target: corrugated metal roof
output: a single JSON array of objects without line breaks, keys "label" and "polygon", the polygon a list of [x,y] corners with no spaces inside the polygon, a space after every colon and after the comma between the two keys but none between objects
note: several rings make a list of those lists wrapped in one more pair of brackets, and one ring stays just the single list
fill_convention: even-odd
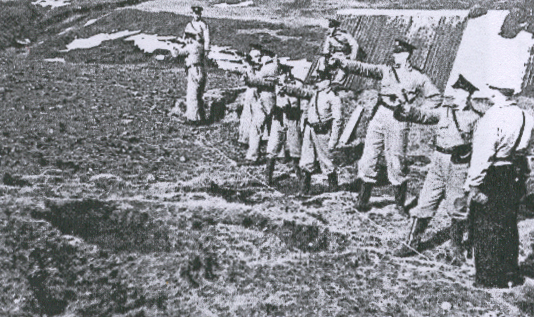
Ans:
[{"label": "corrugated metal roof", "polygon": [[[364,62],[376,64],[385,64],[391,56],[391,47],[397,37],[407,38],[418,47],[411,59],[414,66],[423,70],[443,93],[448,93],[449,89],[445,89],[455,81],[460,73],[479,85],[489,81],[513,83],[517,91],[520,84],[524,95],[534,95],[534,39],[530,39],[531,35],[523,31],[514,39],[504,39],[498,35],[502,22],[508,11],[490,10],[487,15],[473,19],[468,19],[468,10],[389,10],[349,9],[339,11],[337,17],[342,23],[341,27],[353,35],[365,53]],[[378,88],[378,81],[351,75],[345,85],[355,90]],[[475,30],[481,26],[484,32]]]},{"label": "corrugated metal roof", "polygon": [[[442,92],[444,89],[454,62],[454,57],[460,43],[462,33],[465,28],[467,11],[448,11],[444,12],[436,11],[387,10],[356,10],[352,11],[343,11],[336,17],[342,21],[342,27],[351,33],[359,43],[365,54],[364,62],[379,64],[385,64],[391,56],[391,47],[397,37],[409,38],[410,42],[418,47],[412,58],[413,65],[427,73]],[[351,75],[346,85],[358,90],[378,87],[378,83],[373,80]]]}]

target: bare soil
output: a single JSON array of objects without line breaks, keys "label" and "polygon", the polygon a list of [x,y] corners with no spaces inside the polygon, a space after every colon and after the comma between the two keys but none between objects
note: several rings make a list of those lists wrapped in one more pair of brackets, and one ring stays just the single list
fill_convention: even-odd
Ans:
[{"label": "bare soil", "polygon": [[[525,285],[503,290],[473,288],[474,263],[470,262],[461,267],[451,267],[447,238],[448,216],[440,211],[426,236],[430,248],[421,255],[403,260],[391,255],[408,233],[409,221],[392,208],[392,189],[385,183],[373,192],[373,209],[367,214],[354,213],[355,194],[350,190],[357,170],[358,149],[339,150],[341,192],[327,193],[323,175],[313,175],[313,199],[296,197],[296,178],[287,163],[277,162],[275,188],[262,185],[263,167],[236,167],[246,151],[237,145],[237,117],[234,112],[210,126],[196,127],[186,126],[167,115],[177,99],[184,97],[186,84],[183,67],[169,62],[158,62],[118,39],[98,48],[62,54],[58,52],[72,39],[115,30],[134,29],[165,35],[178,33],[188,18],[172,14],[108,9],[91,13],[74,22],[55,24],[47,34],[36,35],[36,44],[27,49],[11,49],[0,52],[0,164],[3,173],[0,188],[0,274],[3,282],[0,294],[0,315],[19,316],[460,316],[534,316],[534,281],[528,278]],[[259,41],[294,58],[311,56],[322,40],[323,29],[212,18],[215,43],[244,49],[249,41]],[[409,150],[411,161],[411,195],[418,193],[428,167],[432,129],[414,125]],[[525,209],[520,221],[521,261],[531,253],[534,223]],[[239,86],[236,76],[210,68],[208,77],[209,89]],[[292,45],[270,34],[263,35],[229,32],[236,29],[268,29],[302,38],[302,45]],[[357,101],[369,110],[374,94],[366,91]],[[68,63],[43,62],[44,57],[64,57]],[[88,19],[108,14],[89,27],[82,27]],[[347,109],[352,109],[357,102],[347,101]],[[522,105],[530,107],[532,101],[522,100]],[[71,26],[70,32],[57,35]],[[532,263],[524,266],[532,271]]]}]

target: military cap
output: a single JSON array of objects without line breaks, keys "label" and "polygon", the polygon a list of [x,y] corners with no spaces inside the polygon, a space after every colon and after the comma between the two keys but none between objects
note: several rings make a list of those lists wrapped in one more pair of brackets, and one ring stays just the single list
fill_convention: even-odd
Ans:
[{"label": "military cap", "polygon": [[515,91],[514,89],[510,88],[503,88],[490,85],[489,84],[488,88],[499,91],[501,94],[507,97],[510,97],[514,95]]},{"label": "military cap", "polygon": [[461,89],[466,91],[472,94],[479,89],[470,82],[462,75],[460,74],[458,79],[451,87],[455,89]]},{"label": "military cap", "polygon": [[192,6],[191,8],[194,13],[201,14],[203,10],[203,7],[199,6]]},{"label": "military cap", "polygon": [[417,47],[407,42],[407,41],[403,39],[397,38],[395,41],[393,51],[394,53],[398,53],[405,52],[412,53]]},{"label": "military cap", "polygon": [[333,19],[329,19],[329,28],[333,28],[340,27],[341,23],[339,20]]}]

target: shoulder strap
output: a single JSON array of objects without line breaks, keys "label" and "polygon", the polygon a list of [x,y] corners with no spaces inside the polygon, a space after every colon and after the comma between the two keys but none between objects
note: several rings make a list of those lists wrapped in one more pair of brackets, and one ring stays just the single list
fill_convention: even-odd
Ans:
[{"label": "shoulder strap", "polygon": [[317,90],[315,96],[315,101],[314,99],[315,104],[315,108],[317,115],[317,117],[320,123],[322,123],[322,120],[321,120],[319,111],[318,106],[318,100],[319,92],[321,91]]},{"label": "shoulder strap", "polygon": [[512,148],[512,155],[515,155],[515,152],[517,148],[518,147],[523,135],[524,130],[526,121],[525,116],[525,115],[524,111],[521,111],[522,113],[523,120],[522,125],[520,129],[519,135],[513,147]]},{"label": "shoulder strap", "polygon": [[456,110],[454,109],[450,109],[450,110],[452,113],[453,120],[458,131],[461,137],[464,142],[469,143],[469,141],[465,136],[465,132],[461,130],[461,129],[457,120],[456,114]]},{"label": "shoulder strap", "polygon": [[394,66],[392,65],[390,65],[390,67],[392,71],[397,82],[400,83],[400,79],[396,70]]}]

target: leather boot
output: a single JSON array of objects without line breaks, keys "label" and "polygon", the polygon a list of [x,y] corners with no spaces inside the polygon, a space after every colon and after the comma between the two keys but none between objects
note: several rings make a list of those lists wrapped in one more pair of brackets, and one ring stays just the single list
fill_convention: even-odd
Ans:
[{"label": "leather boot", "polygon": [[327,175],[328,178],[329,192],[336,192],[338,189],[338,177],[337,172],[333,172]]},{"label": "leather boot", "polygon": [[399,247],[394,253],[395,256],[400,257],[407,257],[412,256],[418,254],[414,251],[420,251],[420,247],[421,241],[422,236],[429,224],[431,218],[414,218],[409,236],[407,242]]},{"label": "leather boot", "polygon": [[409,215],[406,208],[405,203],[406,199],[407,187],[407,182],[405,181],[400,184],[401,185],[395,186],[394,185],[395,191],[395,202],[398,212],[404,215]]},{"label": "leather boot", "polygon": [[301,158],[292,158],[292,161],[293,169],[300,183],[301,180],[302,182],[303,175],[302,171],[299,165],[300,159]]},{"label": "leather boot", "polygon": [[272,186],[273,184],[273,176],[275,163],[275,159],[273,158],[268,158],[266,164],[265,174],[266,180],[267,185]]},{"label": "leather boot", "polygon": [[360,191],[357,202],[356,203],[356,209],[361,212],[365,212],[370,210],[371,208],[369,204],[369,201],[371,197],[372,191],[374,184],[370,183],[362,182],[360,189]]},{"label": "leather boot", "polygon": [[303,170],[302,171],[302,178],[300,191],[302,195],[309,195],[311,188],[311,173],[307,171]]},{"label": "leather boot", "polygon": [[465,225],[465,221],[453,218],[451,221],[450,234],[451,245],[453,253],[453,258],[450,264],[456,266],[461,266],[465,261],[465,257],[463,253],[464,250],[462,244],[463,236]]}]

